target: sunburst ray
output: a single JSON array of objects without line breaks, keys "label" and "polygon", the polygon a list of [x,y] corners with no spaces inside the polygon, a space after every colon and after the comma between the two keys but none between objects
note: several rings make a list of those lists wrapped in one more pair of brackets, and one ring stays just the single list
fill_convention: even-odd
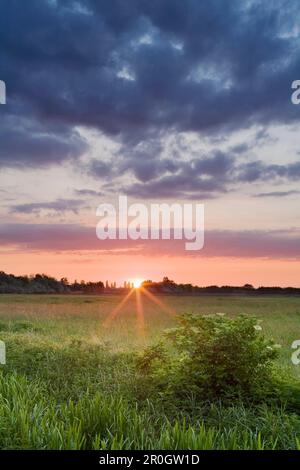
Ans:
[{"label": "sunburst ray", "polygon": [[170,307],[166,305],[145,288],[142,287],[141,290],[148,298],[158,305],[161,309],[162,310],[170,316],[173,317],[177,315],[177,312],[173,309]]},{"label": "sunburst ray", "polygon": [[142,300],[141,293],[139,289],[137,289],[136,292],[136,304],[137,324],[137,329],[139,337],[143,340],[145,339],[145,322],[143,305]]},{"label": "sunburst ray", "polygon": [[110,324],[119,313],[123,307],[127,302],[135,290],[136,289],[131,289],[128,293],[118,305],[114,308],[112,312],[111,311],[105,320],[104,319],[103,325],[104,327],[108,327]]}]

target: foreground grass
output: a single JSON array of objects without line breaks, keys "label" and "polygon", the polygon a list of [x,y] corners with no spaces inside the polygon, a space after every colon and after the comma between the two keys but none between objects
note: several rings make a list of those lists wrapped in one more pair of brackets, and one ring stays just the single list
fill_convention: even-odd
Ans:
[{"label": "foreground grass", "polygon": [[142,410],[129,404],[124,399],[102,395],[97,393],[91,397],[83,397],[75,402],[71,400],[60,405],[45,395],[43,386],[37,382],[28,382],[27,378],[11,375],[0,380],[0,412],[1,418],[0,439],[1,449],[99,449],[103,450],[126,449],[197,449],[201,450],[216,449],[255,449],[296,448],[300,446],[296,434],[299,430],[300,422],[297,417],[286,416],[282,410],[270,412],[265,406],[255,412],[242,408],[229,408],[225,410],[215,405],[211,407],[208,419],[217,421],[215,425],[206,424],[204,420],[196,422],[192,425],[187,423],[184,417],[171,421],[165,416],[156,416],[154,408],[149,404]]},{"label": "foreground grass", "polygon": [[[232,449],[300,449],[300,408],[268,403],[253,406],[237,403],[226,406],[220,403],[194,403],[191,396],[188,410],[177,411],[176,407],[162,405],[159,399],[139,400],[137,377],[135,373],[132,350],[137,350],[143,346],[141,339],[136,338],[134,303],[128,305],[123,314],[105,334],[101,327],[103,318],[119,302],[119,298],[107,297],[103,300],[95,297],[86,297],[0,296],[0,338],[7,344],[7,365],[1,367],[0,380],[0,449]],[[193,311],[197,308],[204,313],[219,311],[253,313],[263,319],[263,328],[278,341],[285,330],[289,338],[296,339],[300,324],[300,299],[251,299],[179,298],[177,308],[183,311]],[[173,320],[166,317],[145,301],[145,309],[147,332],[146,342],[155,341],[163,328],[172,324]],[[288,390],[293,383],[288,358],[289,353],[283,349],[279,363],[287,375],[286,384]],[[175,299],[168,298],[163,300],[175,307]],[[294,367],[292,374],[297,378],[298,368]]]}]

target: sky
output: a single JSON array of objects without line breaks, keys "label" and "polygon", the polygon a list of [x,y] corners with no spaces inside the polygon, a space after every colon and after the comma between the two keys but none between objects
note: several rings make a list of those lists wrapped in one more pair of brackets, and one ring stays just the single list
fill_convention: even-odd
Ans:
[{"label": "sky", "polygon": [[[0,0],[0,79],[5,81],[7,90],[6,104],[0,107],[0,269],[15,274],[29,274],[39,272],[71,279],[123,281],[134,278],[160,280],[165,275],[176,281],[205,285],[244,284],[294,286],[300,287],[300,183],[300,107],[291,102],[291,83],[300,78],[300,10],[297,0],[235,0],[227,1],[171,0],[26,0],[26,9],[22,0]],[[97,206],[103,203],[117,204],[118,195],[127,195],[131,203],[200,203],[205,205],[205,242],[202,250],[187,253],[177,241],[101,240],[96,238]]]}]

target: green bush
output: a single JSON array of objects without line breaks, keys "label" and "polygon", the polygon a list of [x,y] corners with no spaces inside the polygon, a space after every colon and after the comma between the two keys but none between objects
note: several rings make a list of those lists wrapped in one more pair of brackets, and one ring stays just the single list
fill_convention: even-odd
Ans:
[{"label": "green bush", "polygon": [[165,341],[145,350],[137,359],[137,368],[141,376],[144,390],[150,390],[168,399],[171,395],[181,397],[194,395],[197,399],[206,400],[238,398],[251,401],[264,398],[272,393],[274,373],[273,362],[277,355],[277,351],[272,342],[265,339],[256,320],[251,317],[242,316],[230,318],[220,314],[205,316],[186,315],[179,317],[179,326],[165,332]]}]

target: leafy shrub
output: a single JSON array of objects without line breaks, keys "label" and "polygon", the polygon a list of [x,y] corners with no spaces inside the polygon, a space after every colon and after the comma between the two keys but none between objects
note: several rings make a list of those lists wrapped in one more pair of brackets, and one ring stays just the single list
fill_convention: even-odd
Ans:
[{"label": "leafy shrub", "polygon": [[272,342],[265,339],[261,332],[261,328],[253,317],[240,316],[235,318],[229,318],[220,314],[206,316],[186,315],[179,317],[179,326],[165,332],[165,341],[145,350],[137,359],[137,368],[142,380],[144,390],[151,390],[163,397],[168,398],[172,395],[181,398],[187,395],[194,395],[197,399],[208,400],[241,398],[250,401],[260,399],[271,393],[273,385],[273,361],[277,356],[277,351]]}]

